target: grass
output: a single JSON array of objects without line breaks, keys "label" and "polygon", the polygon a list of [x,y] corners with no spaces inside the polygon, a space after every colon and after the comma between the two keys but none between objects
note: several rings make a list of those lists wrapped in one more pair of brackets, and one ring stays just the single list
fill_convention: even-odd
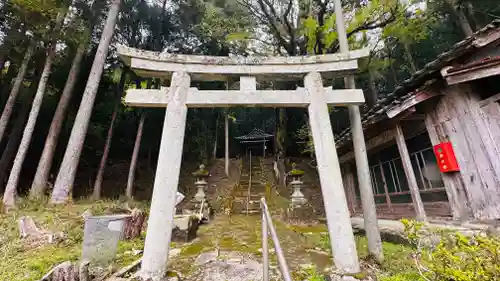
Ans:
[{"label": "grass", "polygon": [[[121,205],[119,201],[101,201],[97,202],[79,201],[63,206],[51,206],[38,202],[25,202],[20,203],[17,210],[0,215],[0,280],[19,281],[29,281],[39,279],[54,266],[65,261],[76,261],[80,259],[82,246],[84,221],[80,214],[89,209],[95,215],[108,214]],[[171,261],[170,267],[185,275],[194,270],[193,261],[201,253],[218,248],[222,251],[234,251],[247,253],[257,257],[261,256],[260,250],[261,246],[260,217],[236,215],[229,220],[224,216],[218,216],[207,225],[202,226],[198,231],[199,238],[190,243],[181,245],[171,245],[181,249],[179,256]],[[312,264],[316,266],[305,271],[295,271],[293,276],[300,276],[301,280],[322,281],[321,273],[325,266],[332,266],[332,261],[328,254],[324,255],[307,252],[312,249],[320,249],[327,253],[331,252],[326,225],[291,225],[279,220],[273,220],[287,260],[292,269],[298,269],[300,264]],[[385,263],[378,268],[378,280],[387,281],[420,280],[411,257],[413,249],[407,246],[384,242],[383,246],[385,257]],[[67,236],[60,243],[29,246],[19,238],[18,221],[21,216],[32,216],[38,227],[55,232],[63,232]],[[121,267],[129,264],[140,257],[133,254],[133,250],[143,250],[145,232],[138,238],[131,241],[120,241],[114,267]],[[374,266],[368,257],[367,238],[357,235],[356,244],[359,256],[363,260],[364,268]],[[131,203],[130,208],[137,204],[142,210],[147,208],[140,203]],[[271,262],[275,263],[275,255],[271,254]]]},{"label": "grass", "polygon": [[[387,242],[383,242],[384,262],[380,267],[379,280],[383,281],[398,280],[418,280],[419,275],[411,256],[415,250],[409,246]],[[361,259],[368,260],[368,247],[367,238],[363,236],[356,236],[356,244],[359,255]],[[404,279],[397,279],[402,278]]]},{"label": "grass", "polygon": [[[84,221],[81,215],[85,210],[91,210],[93,215],[108,214],[114,209],[120,206],[120,202],[114,201],[101,201],[97,202],[83,201],[78,201],[68,205],[60,206],[50,206],[40,202],[21,201],[18,205],[18,209],[5,214],[0,214],[0,257],[0,280],[19,281],[30,281],[39,279],[53,267],[58,264],[65,261],[78,261],[81,255]],[[21,216],[31,216],[39,228],[54,232],[64,232],[65,238],[61,241],[53,244],[31,245],[19,237],[18,221]],[[121,241],[118,248],[115,266],[123,266],[137,259],[132,253],[134,249],[138,250],[143,248],[144,236],[131,241]],[[128,206],[137,205],[143,208],[140,203],[132,203]]]},{"label": "grass", "polygon": [[[375,267],[377,275],[379,281],[412,281],[421,280],[412,258],[412,253],[414,253],[414,249],[409,246],[400,244],[396,244],[388,242],[383,242],[383,249],[385,259],[383,265],[376,265],[369,256],[367,237],[363,236],[355,236],[356,247],[359,257],[362,261],[362,267],[369,271],[373,272]],[[317,247],[330,253],[331,252],[329,238],[327,233],[310,231],[310,229],[305,228],[304,231],[309,233],[309,239],[313,241]]]}]

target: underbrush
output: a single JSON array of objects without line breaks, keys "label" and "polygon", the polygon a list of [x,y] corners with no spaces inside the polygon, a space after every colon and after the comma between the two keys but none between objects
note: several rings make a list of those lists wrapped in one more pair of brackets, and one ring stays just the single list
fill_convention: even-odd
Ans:
[{"label": "underbrush", "polygon": [[413,258],[415,266],[421,279],[427,281],[446,281],[450,280],[463,281],[474,281],[478,280],[487,281],[500,280],[500,237],[486,233],[480,233],[473,236],[466,236],[460,233],[455,233],[448,231],[432,231],[426,228],[422,223],[411,221],[403,220],[408,238],[415,247]]},{"label": "underbrush", "polygon": [[[500,280],[500,237],[487,233],[479,233],[473,236],[466,236],[460,233],[447,230],[433,230],[427,227],[423,223],[406,220],[401,220],[405,227],[405,235],[411,245],[405,245],[383,242],[383,247],[385,259],[383,265],[378,265],[369,258],[367,239],[363,236],[355,236],[358,254],[361,259],[361,265],[364,271],[371,275],[376,275],[378,280],[383,281],[473,281],[481,280],[490,281]],[[324,280],[314,267],[303,271],[305,280],[316,281]],[[322,234],[316,245],[323,249],[330,251],[329,239],[327,234]]]},{"label": "underbrush", "polygon": [[[124,202],[114,201],[100,201],[94,202],[84,200],[61,206],[51,206],[42,201],[20,201],[15,210],[0,214],[0,270],[0,280],[19,281],[27,281],[38,280],[54,266],[65,261],[76,261],[80,259],[83,239],[84,220],[81,215],[87,210],[91,211],[93,215],[111,214],[114,210],[122,208]],[[64,232],[64,237],[61,241],[51,244],[34,244],[20,238],[18,222],[22,216],[31,216],[38,227],[51,232]],[[117,254],[116,267],[125,265],[138,258],[133,254],[133,250],[142,250],[144,242],[144,235],[139,238],[131,241],[120,241]],[[145,205],[137,202],[128,202],[130,208],[137,207],[145,210]]]}]

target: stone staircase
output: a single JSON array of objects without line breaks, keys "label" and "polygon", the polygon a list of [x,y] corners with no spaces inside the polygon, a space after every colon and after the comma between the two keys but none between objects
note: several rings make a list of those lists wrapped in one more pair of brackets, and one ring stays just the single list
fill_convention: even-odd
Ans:
[{"label": "stone staircase", "polygon": [[241,173],[239,183],[233,191],[234,200],[233,203],[233,212],[241,214],[260,214],[260,198],[265,196],[265,180],[261,164],[261,159],[257,157],[249,158],[243,159]]}]

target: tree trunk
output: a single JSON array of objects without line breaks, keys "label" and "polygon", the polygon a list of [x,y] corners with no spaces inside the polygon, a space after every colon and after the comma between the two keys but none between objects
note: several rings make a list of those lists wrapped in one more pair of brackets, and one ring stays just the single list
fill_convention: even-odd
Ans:
[{"label": "tree trunk", "polygon": [[[18,147],[26,121],[31,104],[31,94],[25,96],[26,100],[21,102],[21,108],[17,114],[15,122],[13,126],[12,130],[9,135],[8,142],[2,154],[0,161],[0,185],[4,186],[8,170],[12,161],[16,154]],[[28,91],[32,92],[30,88]]]},{"label": "tree trunk", "polygon": [[6,55],[2,53],[0,56],[0,77],[1,75],[1,74],[4,68],[7,57]]},{"label": "tree trunk", "polygon": [[94,185],[93,198],[97,200],[100,199],[101,192],[102,188],[102,184],[105,168],[107,161],[111,144],[113,134],[114,126],[116,119],[119,107],[121,103],[121,98],[124,87],[126,80],[127,70],[123,69],[119,83],[117,89],[116,95],[118,99],[116,105],[112,114],[110,125],[108,131],[105,145],[98,172],[96,178]]},{"label": "tree trunk", "polygon": [[26,52],[21,65],[14,84],[9,95],[9,97],[6,103],[0,118],[0,143],[2,140],[11,115],[18,95],[20,91],[21,86],[27,72],[28,66],[33,55],[36,44],[34,42],[30,42],[30,44]]},{"label": "tree trunk", "polygon": [[65,117],[66,111],[71,100],[74,88],[76,84],[79,73],[80,72],[82,59],[85,53],[86,45],[87,44],[81,43],[78,48],[75,56],[62,94],[57,107],[46,139],[44,147],[30,192],[30,198],[35,198],[43,195],[49,178],[55,152],[58,144],[59,136]]},{"label": "tree trunk", "polygon": [[[394,84],[394,85],[398,85],[398,81],[396,72],[394,68],[393,63],[390,63],[391,76],[393,80]],[[392,55],[391,50],[389,46],[389,42],[384,42],[384,43],[386,47],[387,55],[389,60],[392,60]]]},{"label": "tree trunk", "polygon": [[459,8],[457,2],[456,4],[454,0],[446,0],[446,2],[449,6],[457,18],[459,24],[466,38],[473,35],[473,30],[464,12],[460,9]]},{"label": "tree trunk", "polygon": [[27,123],[25,127],[19,148],[7,183],[3,200],[5,206],[9,207],[13,207],[15,203],[15,196],[11,196],[16,194],[17,187],[21,173],[22,167],[28,151],[40,109],[42,104],[43,98],[49,77],[51,73],[52,65],[56,49],[56,45],[54,41],[49,48],[47,57],[37,90],[29,116]]},{"label": "tree trunk", "polygon": [[113,36],[115,25],[120,8],[121,0],[113,0],[108,15],[98,48],[81,102],[74,124],[68,144],[54,187],[51,199],[51,203],[60,204],[67,202],[70,191],[74,182],[75,175],[89,123],[94,103],[106,58],[108,53],[110,43]]},{"label": "tree trunk", "polygon": [[466,4],[467,13],[469,20],[470,18],[469,23],[470,23],[473,30],[477,30],[482,26],[481,23],[479,23],[477,18],[475,14],[474,6],[473,5],[470,1],[466,1],[465,6]]},{"label": "tree trunk", "polygon": [[142,210],[135,208],[130,213],[131,217],[125,224],[123,234],[125,240],[132,240],[137,238],[140,237],[146,217],[146,215]]},{"label": "tree trunk", "polygon": [[130,199],[133,197],[133,188],[135,177],[135,173],[137,162],[138,157],[140,149],[140,145],[142,137],[144,122],[145,122],[146,114],[142,112],[138,128],[132,156],[131,163],[128,176],[127,186],[126,193],[126,197]]},{"label": "tree trunk", "polygon": [[98,172],[96,178],[94,185],[93,195],[93,199],[97,200],[100,199],[102,187],[102,184],[104,173],[105,168],[108,157],[112,139],[114,126],[117,114],[118,108],[118,104],[114,109],[111,119],[110,125],[108,131],[105,145]]},{"label": "tree trunk", "polygon": [[473,35],[473,30],[466,16],[463,12],[462,10],[456,10],[455,8],[455,10],[457,14],[458,20],[462,30],[464,33],[465,37],[468,37]]},{"label": "tree trunk", "polygon": [[375,80],[373,76],[372,72],[369,72],[369,82],[370,90],[366,99],[368,107],[371,108],[376,104],[378,97],[378,92],[376,87]]},{"label": "tree trunk", "polygon": [[12,81],[16,75],[17,67],[17,65],[12,61],[10,61],[10,64],[8,68],[7,73],[3,76],[1,78],[0,93],[1,97],[0,98],[2,106],[5,102],[6,97],[7,99],[7,92],[9,89]]},{"label": "tree trunk", "polygon": [[215,138],[213,152],[213,160],[215,160],[217,156],[217,150],[218,140],[218,136],[219,118],[220,116],[219,111],[217,114],[215,130]]},{"label": "tree trunk", "polygon": [[276,139],[277,139],[278,153],[279,154],[284,158],[286,154],[286,147],[285,143],[286,139],[286,109],[280,107],[279,112],[279,124]]},{"label": "tree trunk", "polygon": [[411,51],[410,45],[407,43],[403,43],[406,57],[407,57],[408,61],[409,62],[412,74],[416,73],[418,70],[413,57]]}]

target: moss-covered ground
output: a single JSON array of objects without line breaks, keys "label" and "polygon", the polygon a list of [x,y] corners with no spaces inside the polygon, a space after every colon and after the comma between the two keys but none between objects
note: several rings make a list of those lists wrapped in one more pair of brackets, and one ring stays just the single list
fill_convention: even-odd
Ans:
[{"label": "moss-covered ground", "polygon": [[[181,272],[185,276],[195,269],[194,262],[195,258],[201,253],[215,250],[243,252],[258,259],[261,257],[261,221],[259,216],[233,215],[230,219],[224,215],[220,215],[207,225],[202,225],[198,233],[199,238],[186,245],[181,245],[181,254],[171,261],[170,269]],[[289,266],[297,280],[321,280],[314,277],[333,265],[326,225],[289,225],[278,219],[274,219],[274,224],[283,250]],[[411,258],[412,249],[407,246],[385,242],[383,244],[386,259],[383,265],[376,265],[368,258],[367,238],[360,236],[356,236],[356,243],[359,254],[362,260],[362,265],[365,271],[378,276],[380,280],[388,281],[407,280],[418,280],[418,275]],[[271,265],[276,266],[275,254],[271,254]],[[272,241],[269,247],[273,247]]]},{"label": "moss-covered ground", "polygon": [[[54,266],[64,261],[78,261],[81,255],[84,222],[81,216],[85,210],[90,210],[94,215],[108,214],[121,205],[119,202],[107,201],[100,202],[78,201],[70,205],[56,207],[32,202],[19,204],[18,209],[7,214],[0,214],[0,280],[19,281],[29,281],[39,279]],[[189,243],[174,244],[174,248],[180,248],[180,254],[171,260],[169,268],[181,273],[185,276],[194,270],[194,260],[201,253],[214,250],[243,252],[257,259],[261,257],[261,225],[260,216],[233,215],[229,218],[225,215],[219,215],[208,224],[200,226],[197,239]],[[326,225],[289,225],[276,218],[274,222],[288,265],[297,277],[319,280],[312,276],[332,266]],[[405,246],[388,243],[384,243],[386,262],[380,267],[373,265],[368,259],[367,242],[364,237],[356,237],[358,251],[363,260],[363,267],[377,273],[381,279],[386,281],[409,280],[418,280],[418,275],[414,269],[411,257],[412,249]],[[28,244],[19,237],[18,218],[26,215],[31,216],[40,228],[55,232],[63,231],[67,236],[60,242],[52,244],[34,245]],[[139,258],[132,250],[143,250],[145,233],[141,238],[131,241],[120,241],[114,268],[124,266]],[[129,203],[130,208],[137,204],[144,209],[147,205],[139,203]],[[275,255],[271,253],[271,263],[276,266]],[[303,269],[311,264],[313,269]]]},{"label": "moss-covered ground", "polygon": [[[20,202],[17,209],[9,212],[0,214],[0,280],[17,281],[27,281],[38,280],[54,266],[65,261],[76,261],[80,259],[83,239],[84,220],[81,216],[86,210],[90,210],[93,215],[108,214],[113,212],[112,210],[121,206],[120,202],[106,201],[95,202],[79,201],[72,204],[63,206],[49,206],[40,202]],[[66,235],[63,240],[52,244],[34,244],[20,238],[18,226],[18,221],[21,216],[31,216],[39,228],[54,232],[62,232]],[[135,240],[120,242],[115,265],[116,268],[130,263],[139,257],[133,254],[133,250],[140,250],[143,246],[144,237]],[[130,207],[143,205],[140,203],[129,203]]]}]

